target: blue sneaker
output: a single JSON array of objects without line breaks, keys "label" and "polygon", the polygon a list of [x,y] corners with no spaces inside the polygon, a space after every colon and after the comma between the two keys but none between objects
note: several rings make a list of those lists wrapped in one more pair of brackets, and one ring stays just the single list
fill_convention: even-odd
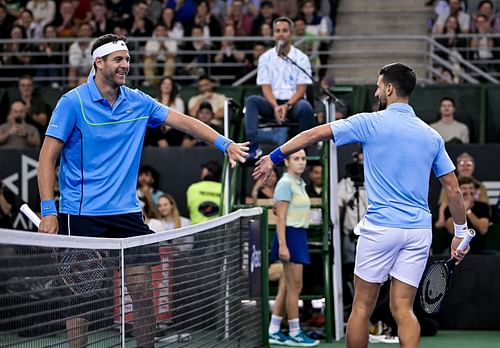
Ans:
[{"label": "blue sneaker", "polygon": [[249,150],[247,158],[246,158],[248,161],[257,160],[262,156],[263,152],[261,148],[257,145],[258,146],[251,146]]},{"label": "blue sneaker", "polygon": [[285,345],[287,341],[288,337],[279,331],[273,334],[269,334],[269,344],[276,345]]},{"label": "blue sneaker", "polygon": [[300,331],[296,336],[289,336],[287,337],[287,341],[285,343],[286,346],[301,347],[314,347],[319,345],[320,341],[318,340],[314,340],[307,336],[304,332]]}]

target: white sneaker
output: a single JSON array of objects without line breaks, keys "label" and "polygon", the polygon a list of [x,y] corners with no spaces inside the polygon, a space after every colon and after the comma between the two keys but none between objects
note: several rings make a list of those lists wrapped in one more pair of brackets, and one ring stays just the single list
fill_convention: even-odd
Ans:
[{"label": "white sneaker", "polygon": [[378,335],[374,335],[370,334],[369,337],[369,343],[384,343],[395,344],[399,344],[399,338],[396,336]]}]

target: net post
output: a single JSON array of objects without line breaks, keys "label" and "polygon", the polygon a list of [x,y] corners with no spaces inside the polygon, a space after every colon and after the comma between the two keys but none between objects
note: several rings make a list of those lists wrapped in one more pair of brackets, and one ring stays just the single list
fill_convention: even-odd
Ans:
[{"label": "net post", "polygon": [[269,245],[268,222],[268,209],[263,209],[261,217],[261,248],[262,252],[261,263],[261,277],[262,281],[261,285],[262,287],[261,291],[262,295],[262,329],[263,347],[269,347],[268,326],[269,328],[269,278]]},{"label": "net post", "polygon": [[126,317],[125,308],[125,279],[124,256],[124,250],[123,245],[120,249],[120,263],[121,261],[120,270],[120,283],[121,289],[120,293],[121,299],[121,318],[120,322],[121,328],[121,348],[125,348],[125,315]]},{"label": "net post", "polygon": [[[342,282],[342,262],[341,258],[342,250],[338,204],[336,191],[338,180],[338,168],[337,149],[334,141],[329,141],[329,155],[328,160],[329,166],[330,180],[328,181],[330,198],[329,206],[330,220],[333,224],[330,228],[330,240],[334,249],[333,260],[330,270],[332,285],[328,291],[326,300],[325,313],[327,325],[326,330],[326,337],[327,341],[331,341],[333,336],[332,329],[332,322],[335,326],[335,338],[337,341],[344,337],[343,299]],[[335,104],[333,100],[325,101],[327,123],[333,121],[335,113]],[[327,302],[330,298],[330,303]]]}]

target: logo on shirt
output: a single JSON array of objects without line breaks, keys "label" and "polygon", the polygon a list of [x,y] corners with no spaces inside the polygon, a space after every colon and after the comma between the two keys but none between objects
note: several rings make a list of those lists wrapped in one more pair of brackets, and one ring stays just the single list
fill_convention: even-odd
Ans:
[{"label": "logo on shirt", "polygon": [[135,110],[131,109],[127,109],[126,111],[127,113],[131,113]]},{"label": "logo on shirt", "polygon": [[58,128],[58,125],[56,124],[49,124],[49,127]]}]

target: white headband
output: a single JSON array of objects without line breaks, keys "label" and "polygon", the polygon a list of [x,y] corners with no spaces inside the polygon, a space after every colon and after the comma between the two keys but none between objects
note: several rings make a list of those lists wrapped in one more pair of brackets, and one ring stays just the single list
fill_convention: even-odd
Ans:
[{"label": "white headband", "polygon": [[122,51],[124,50],[128,52],[128,48],[126,44],[123,40],[119,40],[119,41],[107,43],[101,46],[96,49],[95,50],[92,55],[92,68],[90,72],[88,77],[88,81],[89,81],[94,77],[95,73],[94,63],[97,58],[103,57],[111,53],[118,51]]}]

